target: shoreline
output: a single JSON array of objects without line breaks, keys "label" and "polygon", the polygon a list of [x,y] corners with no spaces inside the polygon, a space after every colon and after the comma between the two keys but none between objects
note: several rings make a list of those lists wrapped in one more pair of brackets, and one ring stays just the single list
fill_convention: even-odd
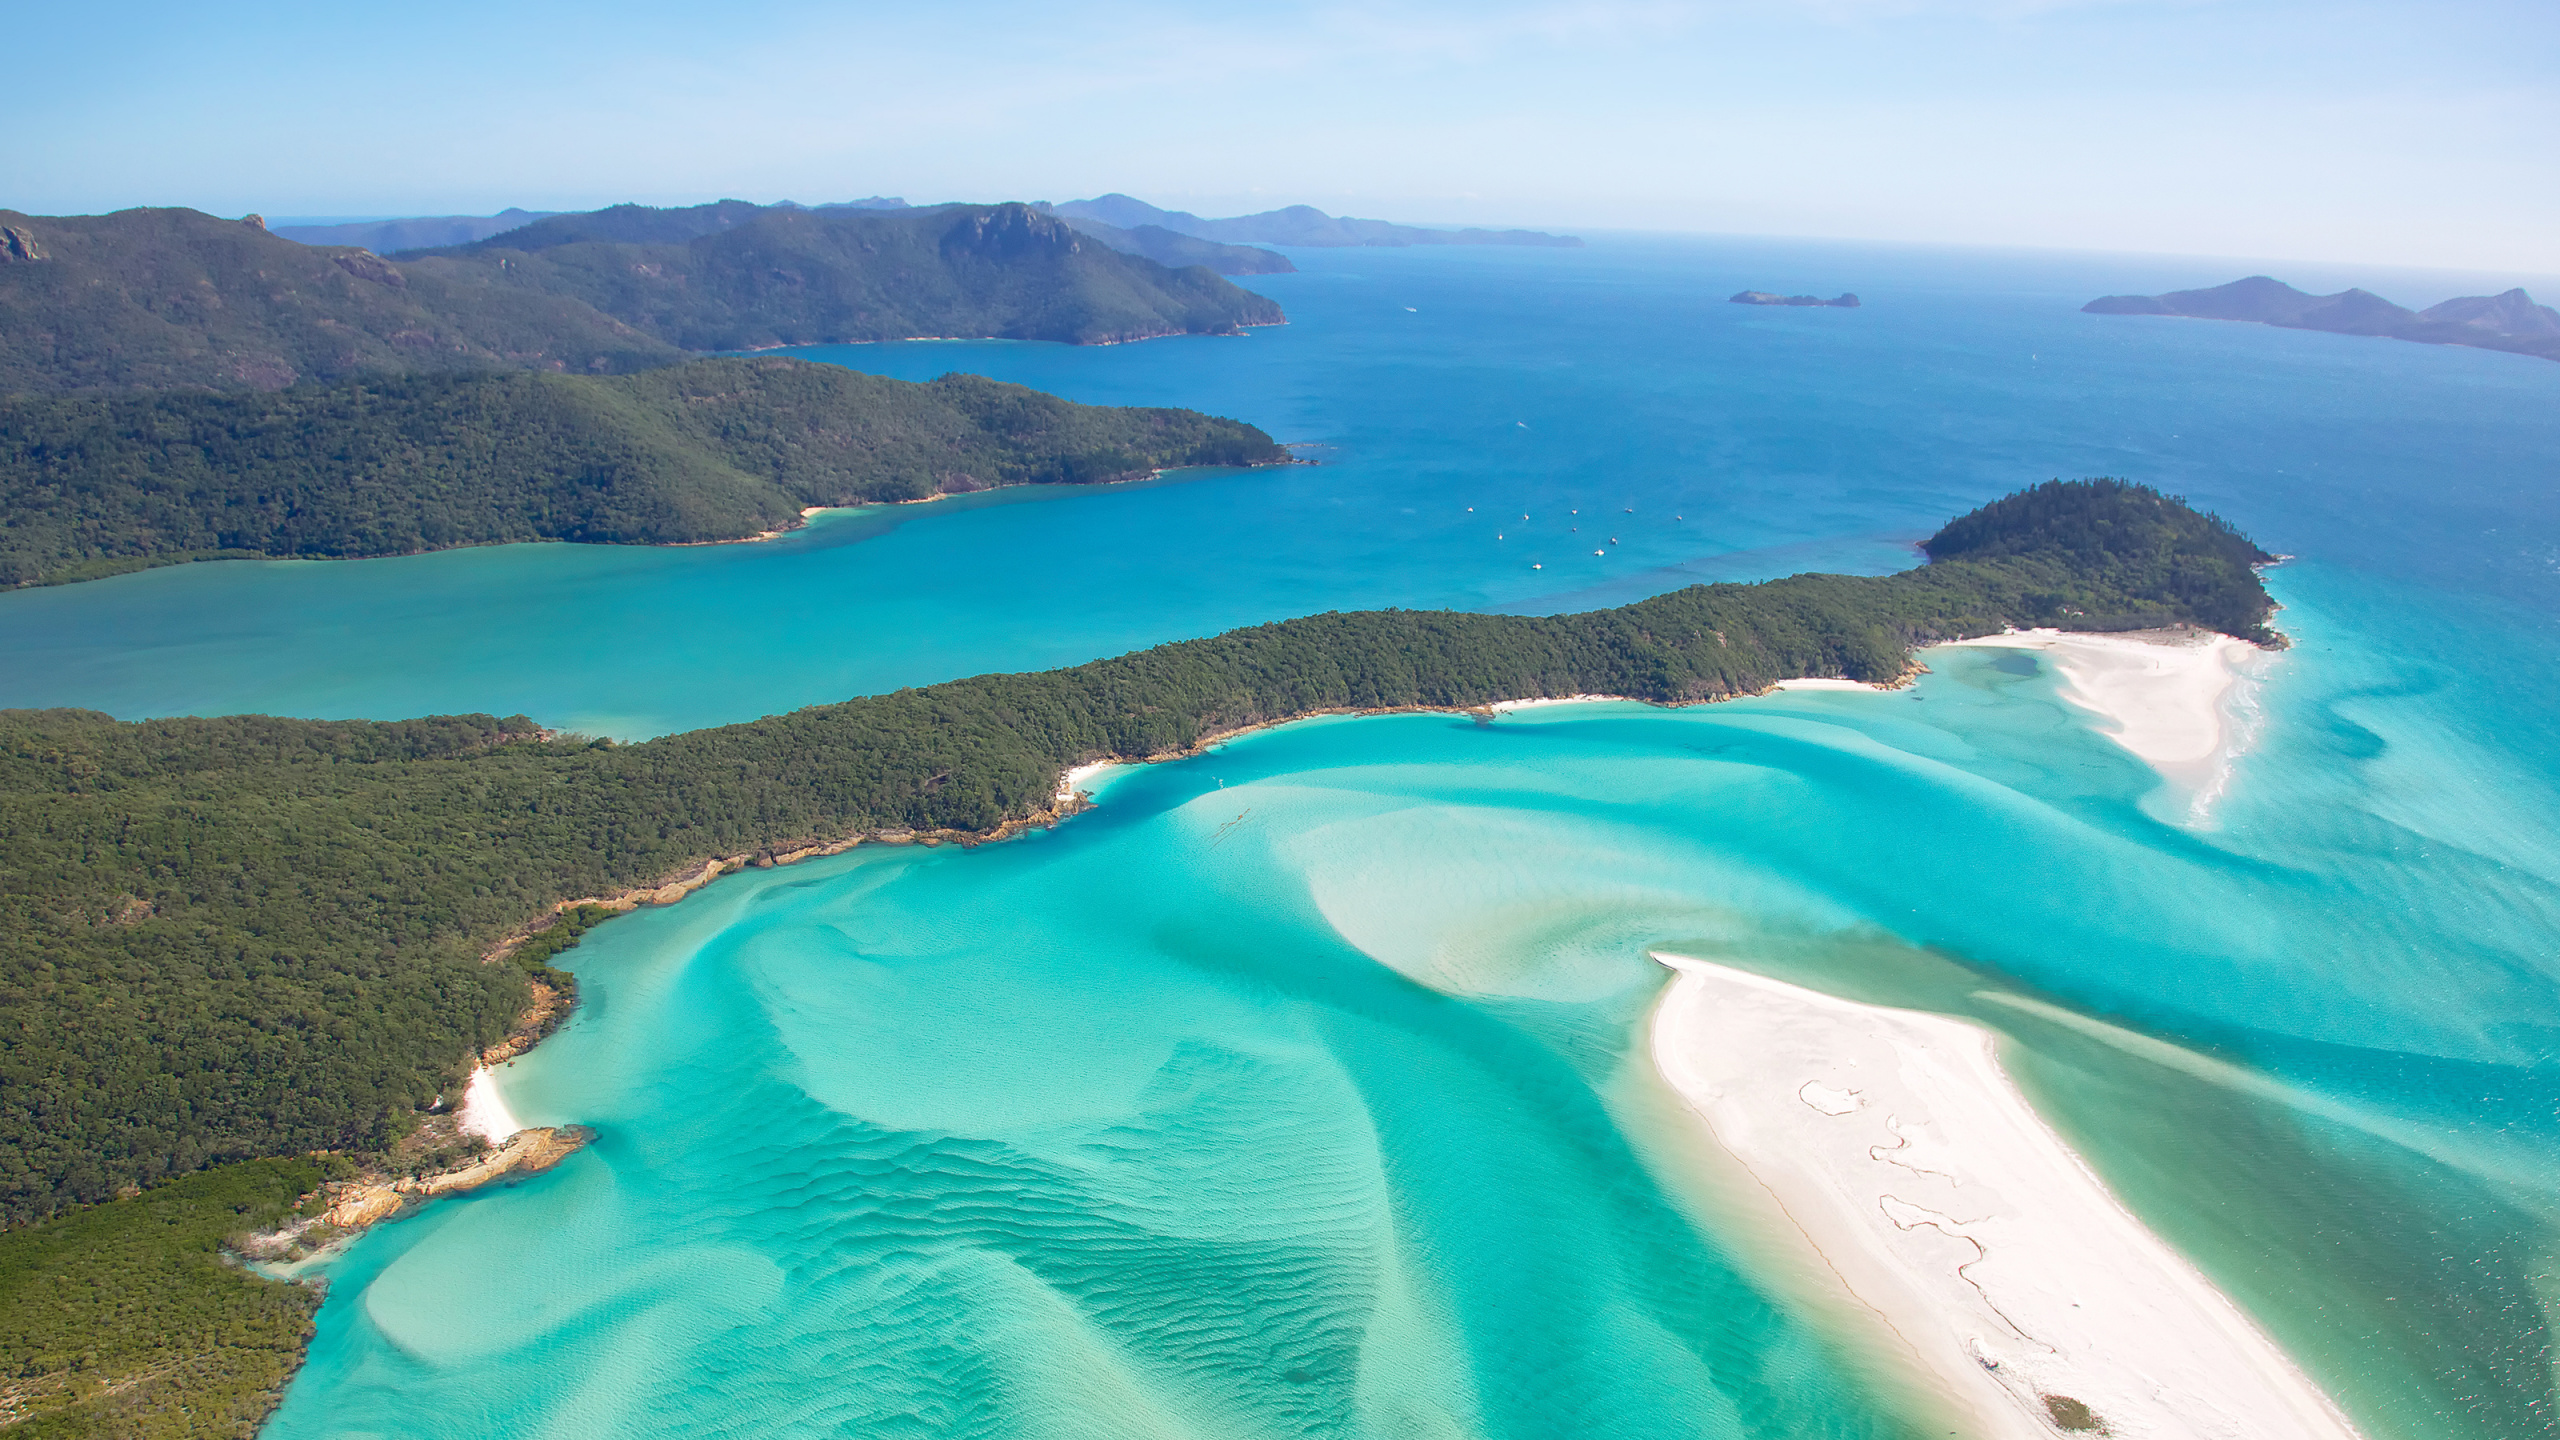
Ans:
[{"label": "shoreline", "polygon": [[1999,1063],[1994,1032],[1951,1017],[1848,1001],[1702,959],[1653,952],[1674,974],[1646,1030],[1653,1064],[1693,1117],[1758,1183],[1841,1291],[1968,1412],[1986,1438],[2033,1440],[2060,1429],[2167,1440],[2358,1440],[2354,1426],[2269,1337],[2192,1264],[2144,1225],[2028,1103]]},{"label": "shoreline", "polygon": [[2148,766],[2184,800],[2186,823],[2202,823],[2228,784],[2236,761],[2253,734],[2230,712],[2272,653],[2253,643],[2215,632],[2183,628],[2126,632],[2015,631],[1948,643],[1952,646],[2025,650],[2049,662],[2058,678],[2061,699],[2095,719],[2091,728]]}]

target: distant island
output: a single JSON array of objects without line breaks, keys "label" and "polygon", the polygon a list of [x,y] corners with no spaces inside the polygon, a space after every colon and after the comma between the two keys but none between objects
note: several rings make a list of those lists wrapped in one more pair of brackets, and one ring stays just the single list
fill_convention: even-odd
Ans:
[{"label": "distant island", "polygon": [[509,208],[491,216],[446,216],[402,218],[317,225],[271,224],[268,228],[275,234],[305,245],[358,247],[380,253],[409,249],[467,244],[561,212]]},{"label": "distant island", "polygon": [[1166,467],[1277,464],[1287,455],[1256,427],[1187,410],[1091,406],[967,374],[916,384],[783,357],[706,359],[617,378],[486,372],[391,376],[272,392],[0,396],[0,586],[61,583],[198,559],[379,556],[536,539],[636,544],[703,543],[770,535],[798,526],[807,508],[921,499],[1020,484],[1083,484],[1135,478]]},{"label": "distant island", "polygon": [[621,374],[678,362],[695,352],[921,337],[982,337],[1104,343],[1286,323],[1279,306],[1200,267],[1173,268],[1090,239],[1059,218],[1019,203],[918,208],[763,206],[729,201],[671,210],[631,205],[544,217],[462,245],[384,255],[362,247],[304,245],[269,232],[257,217],[230,221],[179,207],[53,218],[0,210],[0,393],[58,393],[122,388],[275,388],[383,373],[482,368]]},{"label": "distant island", "polygon": [[1729,303],[1767,306],[1859,308],[1861,304],[1859,297],[1853,293],[1844,293],[1835,298],[1826,300],[1814,295],[1782,295],[1771,292],[1744,290],[1729,297]]},{"label": "distant island", "polygon": [[2147,296],[2127,295],[2101,297],[2082,307],[2085,313],[2109,315],[2155,315],[2242,321],[2352,335],[2379,336],[2425,343],[2460,345],[2560,359],[2560,312],[2534,302],[2522,287],[2492,296],[2459,297],[2420,311],[2408,310],[2360,288],[2314,296],[2267,276],[2253,276],[2217,287]]},{"label": "distant island", "polygon": [[1331,215],[1304,204],[1226,219],[1207,219],[1188,212],[1164,210],[1124,194],[1112,193],[1092,199],[1060,203],[1049,208],[1069,220],[1091,220],[1130,231],[1149,226],[1205,240],[1241,244],[1271,244],[1316,247],[1471,245],[1582,246],[1580,238],[1527,230],[1433,229]]}]

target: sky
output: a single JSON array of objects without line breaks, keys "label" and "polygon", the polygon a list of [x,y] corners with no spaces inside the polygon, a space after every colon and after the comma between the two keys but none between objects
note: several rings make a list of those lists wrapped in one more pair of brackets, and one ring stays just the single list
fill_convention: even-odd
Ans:
[{"label": "sky", "polygon": [[174,203],[228,215],[391,216],[753,199],[1066,200],[1115,190],[1213,215],[1299,204],[1405,222],[1463,222],[2260,257],[2539,274],[2560,271],[2560,2],[2540,0],[2380,4],[2250,0],[1512,0],[1221,5],[1047,3],[447,3],[429,7],[95,0],[86,5],[12,5],[1,53],[0,208],[59,214]]}]

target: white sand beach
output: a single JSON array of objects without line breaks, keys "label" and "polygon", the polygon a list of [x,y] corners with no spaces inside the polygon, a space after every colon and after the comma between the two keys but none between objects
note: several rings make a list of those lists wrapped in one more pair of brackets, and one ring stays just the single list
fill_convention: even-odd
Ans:
[{"label": "white sand beach", "polygon": [[2100,718],[2099,730],[2170,780],[2194,793],[2216,789],[2231,734],[2225,705],[2243,663],[2263,653],[2247,642],[2207,631],[2153,631],[2122,634],[2091,634],[2039,629],[1953,642],[1959,646],[2028,649],[2049,659],[2063,681],[2063,697]]},{"label": "white sand beach", "polygon": [[1718,1141],[1756,1179],[1846,1289],[1974,1417],[1978,1435],[2024,1440],[2076,1429],[2132,1440],[2344,1440],[2357,1432],[2278,1347],[2186,1260],[2137,1220],[2032,1108],[2000,1066],[1991,1032],[1952,1018],[1843,1000],[1703,960],[1657,953],[1678,974],[1654,1014],[1650,1040],[1659,1071]]},{"label": "white sand beach", "polygon": [[493,1068],[485,1065],[476,1068],[470,1077],[463,1102],[457,1114],[457,1126],[465,1134],[481,1136],[493,1145],[500,1145],[526,1127],[515,1117],[497,1086]]},{"label": "white sand beach", "polygon": [[1067,806],[1078,794],[1086,793],[1085,786],[1089,780],[1113,767],[1116,762],[1103,761],[1084,764],[1072,767],[1065,772],[1053,797],[1052,809]]}]

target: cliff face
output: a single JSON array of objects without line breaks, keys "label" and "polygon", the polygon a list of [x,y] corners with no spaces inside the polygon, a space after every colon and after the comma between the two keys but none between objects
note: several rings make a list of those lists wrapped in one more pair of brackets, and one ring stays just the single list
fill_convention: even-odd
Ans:
[{"label": "cliff face", "polygon": [[2359,288],[2324,296],[2309,294],[2268,276],[2253,276],[2218,287],[2148,296],[2104,296],[2082,307],[2085,313],[2181,316],[2251,322],[2345,334],[2390,337],[2425,343],[2468,345],[2560,359],[2560,313],[2535,303],[2521,287],[2493,296],[2456,298],[2417,313]]}]

